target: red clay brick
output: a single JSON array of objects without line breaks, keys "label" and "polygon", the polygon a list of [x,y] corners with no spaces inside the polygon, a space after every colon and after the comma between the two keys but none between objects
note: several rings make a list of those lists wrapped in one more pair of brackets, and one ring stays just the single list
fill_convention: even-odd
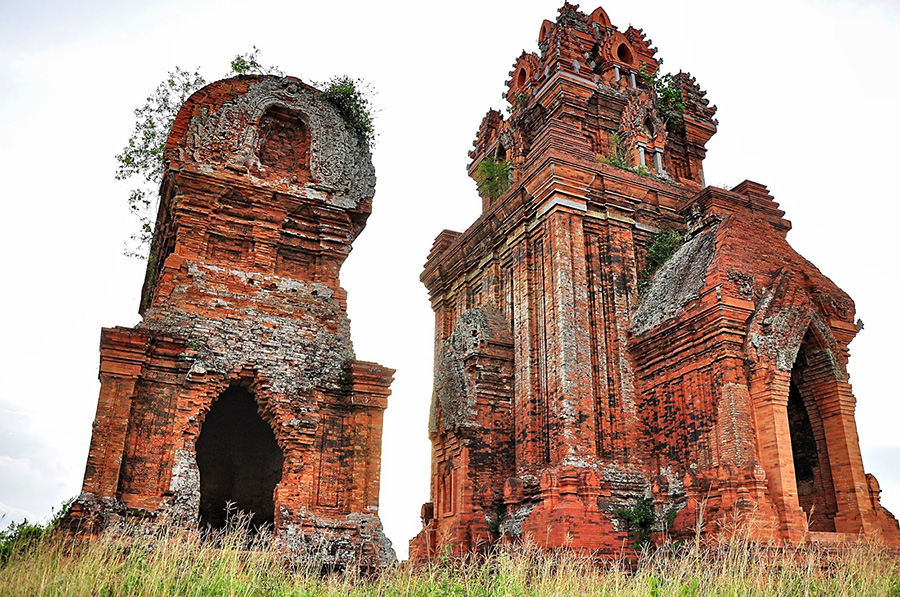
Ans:
[{"label": "red clay brick", "polygon": [[158,219],[142,295],[142,322],[135,328],[104,329],[101,337],[100,396],[83,489],[66,524],[71,529],[92,533],[122,517],[138,515],[191,528],[201,522],[221,526],[226,499],[254,513],[253,523],[272,522],[278,545],[291,555],[313,554],[332,566],[356,561],[364,566],[382,566],[395,559],[378,517],[382,419],[394,370],[355,360],[339,269],[370,213],[375,180],[368,147],[317,91],[292,77],[241,77],[213,83],[192,95],[179,112],[165,150],[165,173]]},{"label": "red clay brick", "polygon": [[[702,163],[706,144],[716,130],[715,110],[689,73],[674,76],[684,98],[685,116],[670,121],[639,73],[658,68],[656,53],[639,29],[617,30],[600,7],[589,16],[565,3],[556,22],[544,21],[539,34],[540,54],[523,53],[514,64],[508,84],[509,117],[490,110],[478,130],[468,172],[477,179],[479,165],[485,158],[506,159],[512,164],[512,185],[500,198],[483,197],[483,214],[463,233],[444,231],[435,241],[422,274],[435,314],[435,378],[430,435],[433,444],[431,499],[422,509],[423,531],[409,544],[413,560],[484,549],[498,542],[529,539],[546,548],[570,547],[613,554],[629,541],[618,509],[649,498],[660,520],[652,529],[660,541],[666,516],[674,517],[669,536],[692,536],[702,516],[703,532],[716,535],[719,520],[752,519],[754,536],[761,541],[837,540],[882,535],[888,543],[900,544],[897,521],[878,503],[878,482],[863,470],[854,420],[854,399],[847,377],[848,344],[856,332],[853,301],[785,242],[790,225],[764,186],[747,180],[730,191],[704,186]],[[679,231],[686,241],[643,289],[639,285],[649,245],[659,230]],[[642,149],[649,176],[611,165],[616,136],[631,146],[626,166],[638,167]]]}]

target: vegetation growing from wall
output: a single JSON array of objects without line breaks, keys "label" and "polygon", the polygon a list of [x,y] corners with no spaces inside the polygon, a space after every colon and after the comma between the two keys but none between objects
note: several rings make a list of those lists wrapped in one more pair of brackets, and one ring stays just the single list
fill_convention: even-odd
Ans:
[{"label": "vegetation growing from wall", "polygon": [[654,105],[662,116],[667,128],[671,129],[675,125],[683,120],[685,108],[682,91],[674,76],[669,73],[660,76],[658,68],[651,73],[642,65],[640,71],[642,82],[652,91]]},{"label": "vegetation growing from wall", "polygon": [[501,502],[496,505],[493,517],[487,518],[488,529],[495,541],[501,537],[501,528],[503,523],[507,516],[507,506]]},{"label": "vegetation growing from wall", "polygon": [[628,137],[617,132],[613,132],[610,137],[611,145],[609,155],[603,156],[599,160],[605,163],[619,168],[630,169],[629,163],[634,150],[633,144],[629,142]]},{"label": "vegetation growing from wall", "polygon": [[683,237],[675,230],[662,230],[653,236],[647,248],[644,267],[638,275],[638,288],[639,294],[643,295],[649,288],[652,277],[666,261],[668,261],[683,244]]},{"label": "vegetation growing from wall", "polygon": [[520,108],[523,108],[527,106],[530,100],[530,96],[527,92],[523,92],[516,95],[513,100],[511,97],[509,101],[510,105],[506,107],[507,114],[511,114]]},{"label": "vegetation growing from wall", "polygon": [[492,157],[486,157],[480,162],[476,171],[475,176],[478,186],[479,194],[490,199],[495,200],[502,196],[512,184],[512,167],[509,161]]},{"label": "vegetation growing from wall", "polygon": [[652,173],[649,167],[643,164],[639,164],[633,167],[629,164],[632,158],[634,151],[634,145],[629,135],[613,132],[610,137],[611,145],[611,151],[609,155],[599,157],[598,160],[604,163],[633,172],[642,176],[651,176]]},{"label": "vegetation growing from wall", "polygon": [[615,515],[626,522],[628,532],[632,547],[638,549],[646,547],[651,544],[651,532],[658,519],[655,510],[653,502],[647,498],[640,498],[629,506],[619,508],[615,511]]},{"label": "vegetation growing from wall", "polygon": [[322,95],[336,107],[343,117],[360,138],[370,145],[374,143],[375,138],[371,100],[373,93],[370,86],[362,80],[343,75],[332,78],[323,84],[316,84],[322,88]]}]

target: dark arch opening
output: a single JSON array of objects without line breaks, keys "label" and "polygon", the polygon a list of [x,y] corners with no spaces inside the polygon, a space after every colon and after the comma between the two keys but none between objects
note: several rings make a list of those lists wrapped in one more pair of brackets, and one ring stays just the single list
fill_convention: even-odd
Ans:
[{"label": "dark arch opening", "polygon": [[799,496],[807,496],[815,491],[815,471],[820,464],[816,442],[808,413],[795,383],[791,381],[790,386],[789,397],[787,409],[791,436],[792,453]]},{"label": "dark arch opening", "polygon": [[270,427],[259,415],[254,397],[246,388],[232,387],[223,393],[213,405],[204,422],[196,445],[198,466],[200,475],[200,527],[224,528],[228,514],[228,503],[233,510],[249,513],[251,526],[256,529],[263,525],[274,525],[274,490],[281,478],[284,456]]},{"label": "dark arch opening", "polygon": [[835,532],[834,519],[837,509],[835,492],[831,472],[823,423],[815,401],[817,392],[816,383],[821,383],[823,378],[819,373],[822,353],[814,349],[814,340],[807,335],[802,344],[791,373],[787,410],[793,463],[799,504],[809,520],[809,530]]},{"label": "dark arch opening", "polygon": [[618,47],[616,51],[617,58],[622,62],[630,65],[633,59],[632,54],[630,50],[625,43],[621,43]]}]

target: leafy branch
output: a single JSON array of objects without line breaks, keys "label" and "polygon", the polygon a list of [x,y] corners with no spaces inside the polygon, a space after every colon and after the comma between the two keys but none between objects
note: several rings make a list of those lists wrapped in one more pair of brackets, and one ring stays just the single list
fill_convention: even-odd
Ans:
[{"label": "leafy branch", "polygon": [[130,190],[128,201],[129,210],[140,222],[140,230],[130,237],[135,246],[126,248],[126,255],[134,257],[145,257],[150,244],[158,201],[157,190],[161,182],[163,173],[163,154],[166,142],[177,112],[190,95],[207,83],[199,71],[189,72],[176,67],[145,101],[144,105],[134,110],[136,119],[135,128],[122,152],[116,155],[118,165],[115,176],[117,180],[137,179],[139,185]]},{"label": "leafy branch", "polygon": [[481,196],[494,200],[503,195],[512,183],[512,167],[509,161],[492,157],[486,157],[479,164],[475,174],[475,178],[478,184],[478,189]]},{"label": "leafy branch", "polygon": [[[115,156],[118,163],[115,176],[116,180],[134,180],[136,186],[130,190],[128,198],[129,211],[139,220],[139,230],[130,237],[131,244],[126,243],[125,254],[131,257],[146,258],[151,242],[158,204],[158,191],[164,171],[163,154],[172,125],[180,108],[191,95],[206,84],[206,80],[198,69],[191,72],[176,66],[146,99],[144,104],[134,111],[136,119],[135,127],[123,150]],[[230,63],[230,71],[224,76],[273,74],[283,76],[280,70],[273,66],[263,67],[259,62],[259,49],[254,46],[251,52],[237,55]]]},{"label": "leafy branch", "polygon": [[668,128],[682,121],[685,109],[682,89],[672,74],[668,73],[663,75],[659,75],[659,68],[650,73],[642,63],[640,70],[640,75],[643,83],[652,91],[654,105],[661,114]]},{"label": "leafy branch", "polygon": [[231,61],[230,65],[231,71],[225,76],[242,75],[267,75],[284,76],[284,74],[276,65],[265,67],[260,64],[258,60],[260,51],[256,46],[252,46],[252,51],[245,54],[239,54]]},{"label": "leafy branch", "polygon": [[322,96],[336,107],[342,116],[361,139],[371,146],[374,142],[375,138],[371,97],[375,94],[370,85],[361,79],[355,79],[346,75],[334,77],[322,84],[317,83],[317,87],[323,87]]}]

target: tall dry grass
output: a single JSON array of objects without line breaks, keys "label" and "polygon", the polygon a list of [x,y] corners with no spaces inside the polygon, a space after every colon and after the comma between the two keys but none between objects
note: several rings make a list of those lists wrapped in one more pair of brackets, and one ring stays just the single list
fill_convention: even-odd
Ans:
[{"label": "tall dry grass", "polygon": [[444,558],[425,566],[398,565],[376,576],[360,574],[357,570],[322,576],[314,564],[290,567],[269,547],[266,535],[252,535],[240,527],[202,540],[200,534],[137,527],[104,534],[99,539],[76,546],[57,537],[46,538],[9,558],[0,569],[0,595],[138,595],[142,596],[171,595],[421,595],[425,596],[476,595],[639,595],[643,596],[764,595],[900,595],[900,565],[895,554],[874,543],[861,543],[828,549],[815,546],[771,550],[753,543],[737,532],[724,545],[706,546],[699,540],[677,547],[671,545],[643,553],[636,559],[622,558],[600,563],[573,550],[548,554],[528,545],[508,546],[485,558],[461,561]]}]

